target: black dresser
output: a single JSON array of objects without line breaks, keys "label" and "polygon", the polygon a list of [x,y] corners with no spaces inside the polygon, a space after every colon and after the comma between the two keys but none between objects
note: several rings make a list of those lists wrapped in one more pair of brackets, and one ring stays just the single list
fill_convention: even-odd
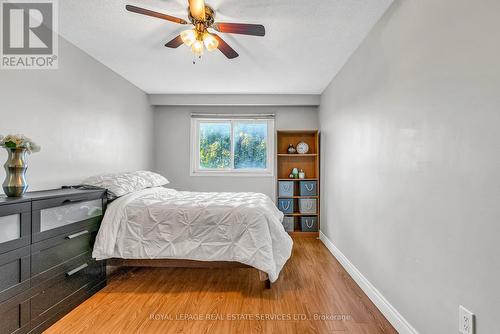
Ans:
[{"label": "black dresser", "polygon": [[62,189],[27,193],[23,198],[15,199],[0,197],[0,334],[40,333],[83,301],[106,285],[106,273],[104,261],[94,261],[91,255],[94,241],[106,207],[106,193],[102,190]]}]

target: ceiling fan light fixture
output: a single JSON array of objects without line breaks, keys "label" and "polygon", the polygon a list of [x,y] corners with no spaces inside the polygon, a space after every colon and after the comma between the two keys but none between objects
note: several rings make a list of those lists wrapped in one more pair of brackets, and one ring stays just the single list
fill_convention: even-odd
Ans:
[{"label": "ceiling fan light fixture", "polygon": [[[165,47],[176,49],[183,44],[191,48],[193,53],[201,58],[204,52],[205,48],[209,51],[213,51],[217,49],[229,59],[233,59],[239,56],[237,52],[221,37],[217,33],[228,33],[255,36],[265,36],[265,27],[260,24],[252,24],[215,22],[215,12],[213,8],[205,4],[205,0],[189,0],[188,14],[189,22],[181,18],[176,17],[144,8],[126,4],[125,9],[130,12],[157,18],[184,25],[191,24],[193,28],[182,32],[174,38],[166,43]],[[216,33],[209,33],[207,29],[214,29]]]},{"label": "ceiling fan light fixture", "polygon": [[186,30],[181,33],[180,35],[182,40],[184,44],[190,47],[191,46],[197,41],[197,33],[195,30],[191,29],[190,30]]},{"label": "ceiling fan light fixture", "polygon": [[202,41],[198,40],[197,40],[191,45],[191,49],[194,54],[198,56],[202,56],[204,52],[204,46]]},{"label": "ceiling fan light fixture", "polygon": [[211,52],[217,49],[219,44],[219,43],[216,38],[209,33],[207,32],[205,32],[203,36],[203,41],[205,46],[209,52]]}]

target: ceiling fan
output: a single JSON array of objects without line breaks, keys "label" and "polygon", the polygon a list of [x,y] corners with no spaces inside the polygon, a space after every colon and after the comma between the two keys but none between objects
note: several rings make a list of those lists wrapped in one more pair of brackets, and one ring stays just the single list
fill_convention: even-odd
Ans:
[{"label": "ceiling fan", "polygon": [[205,48],[209,51],[219,49],[227,58],[232,59],[238,57],[238,53],[225,42],[221,37],[214,33],[209,31],[209,29],[222,33],[230,33],[257,36],[265,36],[265,26],[256,24],[229,23],[215,22],[215,12],[210,6],[206,5],[204,0],[189,0],[188,12],[189,22],[183,19],[135,6],[131,5],[125,6],[128,11],[158,18],[184,25],[191,23],[194,28],[181,32],[181,34],[165,44],[166,47],[177,48],[181,45],[184,44],[191,48],[192,52],[199,57],[203,55]]}]

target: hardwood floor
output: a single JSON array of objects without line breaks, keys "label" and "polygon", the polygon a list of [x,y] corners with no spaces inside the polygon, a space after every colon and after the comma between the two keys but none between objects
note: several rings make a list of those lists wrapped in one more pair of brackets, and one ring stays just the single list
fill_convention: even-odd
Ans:
[{"label": "hardwood floor", "polygon": [[219,269],[139,268],[119,274],[110,279],[108,286],[86,301],[50,328],[45,333],[232,333],[315,333],[364,334],[397,333],[319,240],[311,238],[296,238],[292,257],[286,265],[279,279],[270,290],[265,290],[255,269]]}]

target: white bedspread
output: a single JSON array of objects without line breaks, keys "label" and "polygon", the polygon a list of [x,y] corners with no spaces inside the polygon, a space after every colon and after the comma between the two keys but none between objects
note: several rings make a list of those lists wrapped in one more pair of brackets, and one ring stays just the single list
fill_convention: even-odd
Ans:
[{"label": "white bedspread", "polygon": [[256,193],[207,193],[178,191],[161,187],[142,190],[119,198],[108,206],[94,246],[93,257],[99,260],[109,258],[140,259],[181,259],[207,261],[235,261],[249,265],[267,273],[272,282],[276,281],[281,270],[291,254],[293,241],[280,223],[284,217],[267,195]]}]

